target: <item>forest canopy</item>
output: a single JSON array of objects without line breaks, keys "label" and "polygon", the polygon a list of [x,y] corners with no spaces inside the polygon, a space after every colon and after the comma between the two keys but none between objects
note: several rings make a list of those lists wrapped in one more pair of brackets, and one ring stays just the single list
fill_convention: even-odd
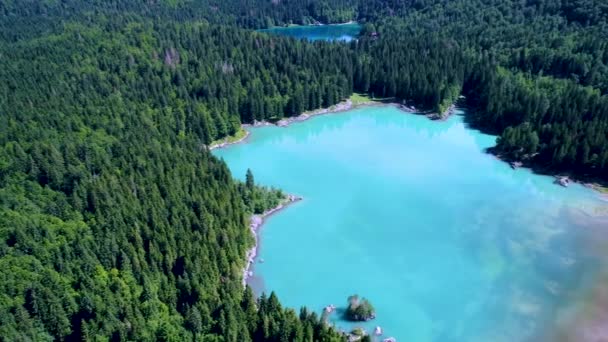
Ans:
[{"label": "forest canopy", "polygon": [[[250,289],[243,290],[241,277],[247,249],[254,243],[247,226],[249,214],[262,212],[277,202],[283,193],[248,182],[236,182],[224,163],[209,154],[210,143],[238,132],[242,123],[276,120],[340,102],[356,91],[414,105],[423,110],[442,112],[462,96],[459,105],[467,106],[467,120],[478,129],[498,135],[495,153],[543,171],[569,173],[584,179],[608,180],[608,7],[602,0],[396,0],[361,0],[203,1],[169,0],[63,1],[7,0],[0,2],[0,260],[0,336],[13,341],[95,340],[182,341],[331,341],[345,338],[313,313],[318,308],[297,312],[282,307],[275,293],[256,298]],[[350,43],[309,42],[270,36],[250,29],[276,25],[342,22],[355,19],[365,25],[361,37]]]}]

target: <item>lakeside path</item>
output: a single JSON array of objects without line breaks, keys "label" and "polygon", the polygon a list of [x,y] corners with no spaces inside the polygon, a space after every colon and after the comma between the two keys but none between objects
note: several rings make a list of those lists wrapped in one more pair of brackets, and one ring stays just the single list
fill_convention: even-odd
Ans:
[{"label": "lakeside path", "polygon": [[264,212],[263,214],[251,215],[249,227],[254,239],[254,245],[246,252],[246,264],[243,270],[243,286],[246,286],[248,278],[253,275],[252,267],[258,254],[259,244],[259,231],[266,218],[275,213],[298,201],[302,200],[302,198],[298,196],[288,194],[277,206]]}]

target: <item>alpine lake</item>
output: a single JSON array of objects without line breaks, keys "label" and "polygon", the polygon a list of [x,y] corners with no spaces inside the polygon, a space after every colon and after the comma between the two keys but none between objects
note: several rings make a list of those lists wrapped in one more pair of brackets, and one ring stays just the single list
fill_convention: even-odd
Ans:
[{"label": "alpine lake", "polygon": [[[599,193],[575,183],[566,188],[554,184],[554,177],[538,175],[525,168],[515,169],[484,151],[495,144],[496,137],[478,132],[464,124],[464,112],[458,111],[446,121],[432,121],[424,116],[404,112],[392,105],[362,107],[338,114],[318,116],[286,127],[269,126],[248,128],[251,133],[245,142],[214,151],[215,155],[224,159],[235,177],[243,179],[248,168],[253,171],[257,183],[279,188],[288,193],[303,196],[302,200],[269,217],[261,229],[258,259],[249,283],[257,293],[275,291],[283,304],[295,309],[304,306],[320,314],[325,306],[332,304],[339,309],[328,317],[331,323],[344,330],[362,326],[371,334],[376,326],[382,327],[383,335],[378,340],[392,336],[401,341],[539,341],[576,340],[607,328],[595,323],[595,319],[608,317],[608,266],[608,199]],[[343,25],[328,25],[273,29],[271,33],[316,39],[334,40],[345,35]],[[354,323],[345,321],[341,314],[351,294],[357,294],[370,300],[376,311],[376,318],[370,322]]]}]

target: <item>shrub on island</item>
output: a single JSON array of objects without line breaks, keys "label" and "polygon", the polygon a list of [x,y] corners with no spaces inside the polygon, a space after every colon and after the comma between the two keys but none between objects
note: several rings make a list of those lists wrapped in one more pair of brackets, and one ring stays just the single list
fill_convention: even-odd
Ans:
[{"label": "shrub on island", "polygon": [[347,334],[347,339],[348,341],[367,342],[372,342],[372,338],[368,335],[364,329],[360,327],[356,327],[349,333],[351,334]]},{"label": "shrub on island", "polygon": [[361,298],[357,295],[353,295],[348,297],[348,305],[347,309],[345,313],[346,319],[353,321],[368,321],[375,318],[375,312],[373,307],[369,301],[365,298]]},{"label": "shrub on island", "polygon": [[358,336],[360,337],[366,335],[366,333],[364,329],[360,327],[356,327],[351,331],[351,335]]}]

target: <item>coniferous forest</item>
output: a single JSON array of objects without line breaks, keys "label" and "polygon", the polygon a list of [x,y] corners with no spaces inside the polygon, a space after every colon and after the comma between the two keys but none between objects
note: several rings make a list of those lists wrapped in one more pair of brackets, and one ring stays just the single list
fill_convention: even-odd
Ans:
[{"label": "coniferous forest", "polygon": [[[468,109],[466,119],[474,127],[499,136],[493,152],[509,160],[519,160],[543,172],[568,173],[581,178],[608,182],[608,5],[602,0],[296,0],[268,1],[256,0],[58,1],[8,0],[0,2],[0,294],[0,336],[7,341],[335,341],[345,338],[314,313],[318,308],[296,311],[282,307],[275,293],[256,299],[250,289],[243,290],[241,277],[247,249],[254,244],[248,226],[249,214],[262,212],[277,203],[281,192],[235,181],[224,163],[211,155],[207,147],[212,141],[237,133],[242,123],[279,119],[340,102],[356,91],[405,101],[423,109],[441,112],[457,100]],[[342,22],[355,19],[364,25],[361,37],[350,43],[309,42],[263,34],[252,30],[275,25]]]}]

